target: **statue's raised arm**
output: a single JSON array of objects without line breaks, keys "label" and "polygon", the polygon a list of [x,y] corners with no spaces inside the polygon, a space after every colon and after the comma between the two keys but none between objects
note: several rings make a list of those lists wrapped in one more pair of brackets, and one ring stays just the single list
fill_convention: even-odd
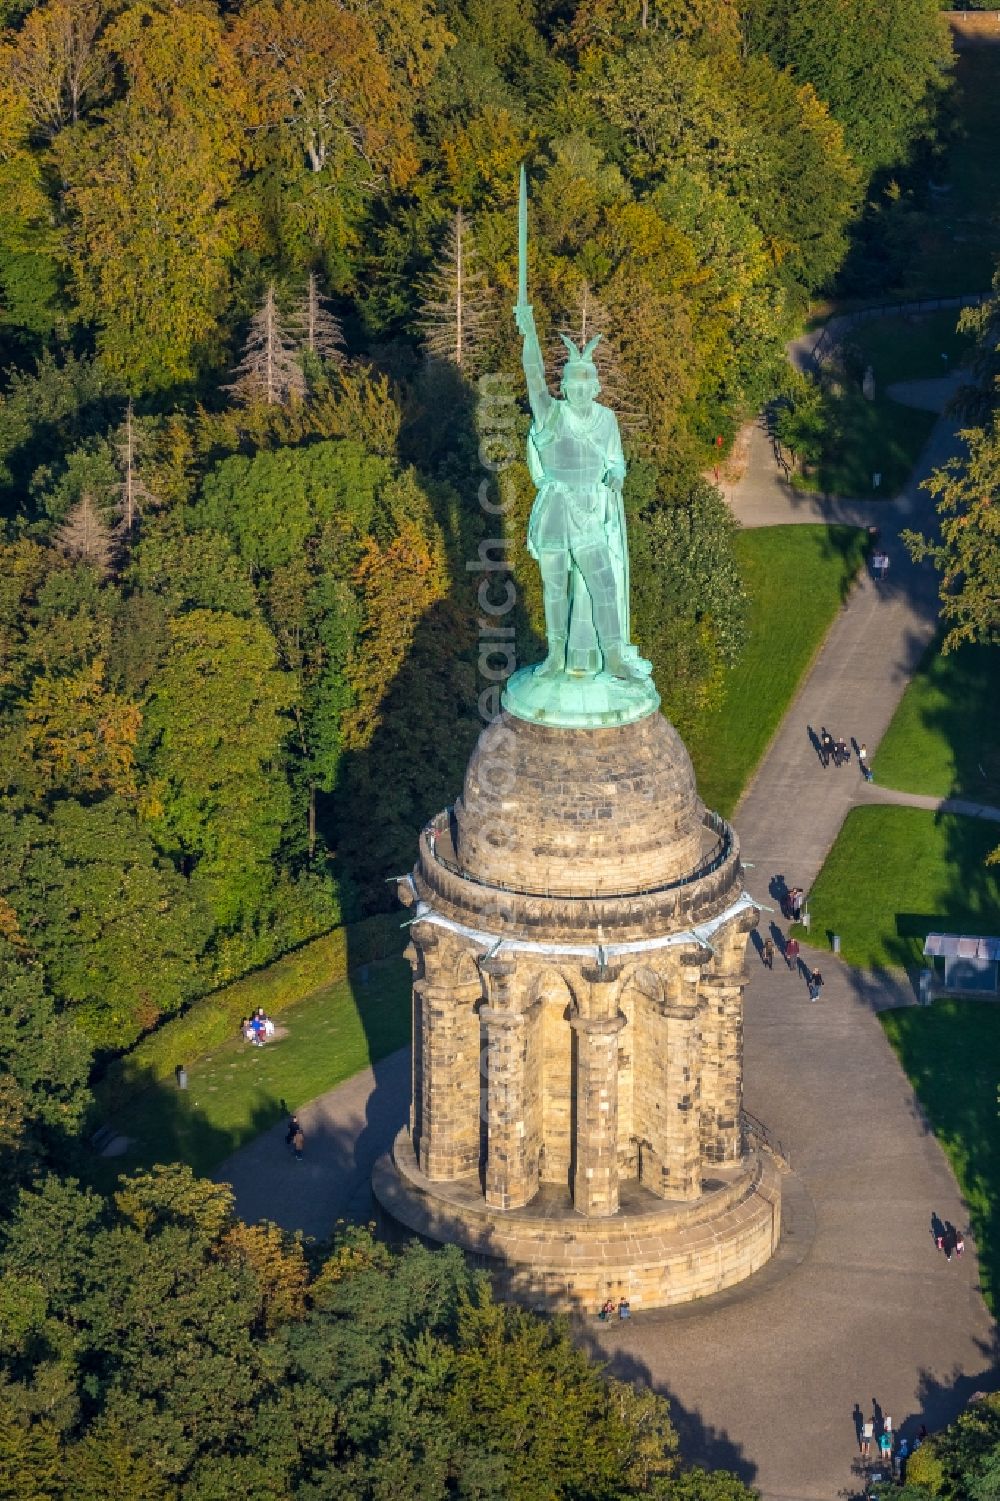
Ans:
[{"label": "statue's raised arm", "polygon": [[532,306],[528,303],[527,278],[527,186],[525,169],[522,163],[519,179],[518,242],[518,302],[514,309],[516,325],[524,340],[522,359],[534,421],[537,427],[541,428],[549,414],[552,402],[547,386],[542,354],[535,326]]},{"label": "statue's raised arm", "polygon": [[519,304],[513,309],[517,326],[523,337],[522,362],[527,384],[529,400],[536,427],[542,428],[549,414],[553,398],[548,391],[543,358],[534,322],[533,310],[530,305]]}]

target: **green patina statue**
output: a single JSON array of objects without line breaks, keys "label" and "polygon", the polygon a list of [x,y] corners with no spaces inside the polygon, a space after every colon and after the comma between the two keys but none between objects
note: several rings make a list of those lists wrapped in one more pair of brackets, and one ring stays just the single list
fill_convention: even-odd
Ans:
[{"label": "green patina statue", "polygon": [[548,655],[539,666],[512,675],[503,700],[510,713],[539,722],[572,727],[601,727],[631,721],[655,710],[660,702],[650,679],[651,666],[629,641],[629,567],[622,490],[626,469],[618,423],[613,412],[596,401],[601,386],[592,356],[601,336],[593,337],[583,350],[562,335],[568,354],[561,382],[562,400],[549,394],[531,306],[527,302],[527,208],[525,175],[522,167],[519,212],[519,298],[513,314],[523,339],[523,362],[533,419],[527,446],[528,466],[538,492],[529,521],[527,545],[542,574]]}]

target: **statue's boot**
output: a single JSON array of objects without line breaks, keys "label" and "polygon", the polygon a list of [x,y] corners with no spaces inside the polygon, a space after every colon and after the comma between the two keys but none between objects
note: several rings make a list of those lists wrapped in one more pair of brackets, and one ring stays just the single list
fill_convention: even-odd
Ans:
[{"label": "statue's boot", "polygon": [[566,641],[564,637],[551,637],[549,641],[549,649],[547,657],[534,670],[534,676],[542,678],[553,677],[565,671],[566,653]]},{"label": "statue's boot", "polygon": [[568,575],[568,561],[560,555],[559,562],[548,577],[543,566],[543,599],[548,649],[547,657],[535,670],[535,677],[552,677],[566,670],[566,650],[569,620]]},{"label": "statue's boot", "polygon": [[650,678],[652,671],[652,663],[638,655],[633,648],[623,646],[619,639],[602,643],[604,658],[604,671],[620,679],[642,681]]}]

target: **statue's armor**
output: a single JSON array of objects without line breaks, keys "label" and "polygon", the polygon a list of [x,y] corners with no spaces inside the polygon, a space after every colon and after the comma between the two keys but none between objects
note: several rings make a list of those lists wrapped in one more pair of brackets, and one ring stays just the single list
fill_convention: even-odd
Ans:
[{"label": "statue's armor", "polygon": [[538,491],[528,526],[528,550],[536,559],[543,552],[577,552],[586,546],[608,546],[609,488],[603,481],[610,468],[625,469],[617,420],[612,410],[595,403],[588,418],[577,418],[564,400],[554,400],[542,426],[533,425],[528,439],[528,465]]}]

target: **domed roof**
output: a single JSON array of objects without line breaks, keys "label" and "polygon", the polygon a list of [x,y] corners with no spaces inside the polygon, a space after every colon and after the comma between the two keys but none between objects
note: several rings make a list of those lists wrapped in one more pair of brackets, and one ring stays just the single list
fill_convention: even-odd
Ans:
[{"label": "domed roof", "polygon": [[467,769],[462,797],[454,809],[453,836],[458,867],[474,881],[547,896],[626,895],[668,885],[696,871],[704,855],[703,813],[688,752],[673,726],[659,713],[610,729],[570,730],[537,725],[504,712],[483,731]]}]

